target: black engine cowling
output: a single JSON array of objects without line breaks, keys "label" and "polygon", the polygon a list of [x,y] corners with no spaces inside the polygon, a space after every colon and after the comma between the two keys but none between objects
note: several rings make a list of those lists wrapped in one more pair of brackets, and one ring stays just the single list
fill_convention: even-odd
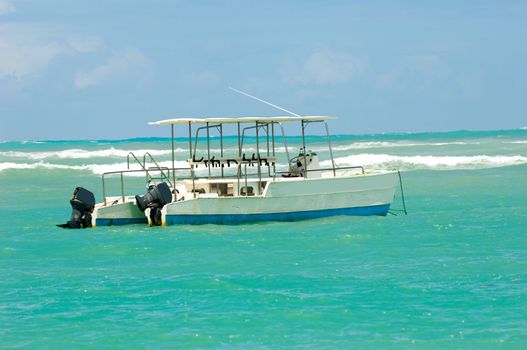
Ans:
[{"label": "black engine cowling", "polygon": [[95,197],[93,193],[81,187],[77,187],[74,192],[72,197],[70,201],[72,208],[72,212],[70,220],[65,224],[56,225],[65,228],[84,228],[92,226],[92,217],[91,213],[93,212],[95,205]]},{"label": "black engine cowling", "polygon": [[164,182],[156,185],[150,186],[147,193],[143,196],[135,195],[136,202],[139,209],[144,212],[148,208],[150,208],[150,218],[153,224],[157,226],[161,225],[161,210],[163,207],[165,205],[172,202],[172,193],[168,185]]}]

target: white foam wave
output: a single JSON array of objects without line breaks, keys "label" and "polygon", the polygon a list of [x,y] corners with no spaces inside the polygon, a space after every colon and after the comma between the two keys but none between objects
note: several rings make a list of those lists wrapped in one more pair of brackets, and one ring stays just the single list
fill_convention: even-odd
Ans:
[{"label": "white foam wave", "polygon": [[[12,159],[36,160],[69,159],[115,158],[125,159],[131,151],[141,159],[144,154],[148,151],[153,157],[167,156],[171,156],[171,149],[148,149],[130,150],[111,147],[112,148],[92,150],[76,148],[53,151],[29,152],[31,151],[8,151],[0,152],[0,157],[5,160]],[[426,143],[392,142],[376,141],[370,142],[355,142],[350,144],[333,146],[333,151],[345,151],[357,149],[380,148],[403,147],[430,146],[464,145],[469,144],[479,144],[472,142],[448,142]],[[239,151],[237,147],[225,148],[225,154],[235,154]],[[327,151],[326,145],[318,147],[309,148],[316,152]],[[243,151],[247,154],[256,152],[256,147],[245,147]],[[276,154],[285,153],[285,148],[278,145],[275,149]],[[185,153],[189,151],[184,148],[176,148],[174,153]],[[297,152],[297,148],[293,147],[288,147],[291,154]],[[516,143],[523,143],[523,141],[519,141]],[[25,141],[29,143],[34,141]]]},{"label": "white foam wave", "polygon": [[465,142],[461,141],[447,142],[423,142],[419,143],[403,142],[404,141],[398,142],[376,141],[372,141],[370,142],[356,142],[346,145],[334,146],[333,149],[335,151],[344,151],[356,149],[382,148],[403,147],[418,147],[439,146],[462,145],[474,145],[481,144],[478,142]]},{"label": "white foam wave", "polygon": [[[478,155],[476,156],[401,156],[386,154],[358,154],[334,159],[339,166],[356,166],[361,165],[370,168],[411,170],[423,169],[434,170],[479,169],[501,167],[514,165],[527,164],[527,157],[518,155],[510,156],[501,155],[497,156]],[[0,162],[0,172],[12,169],[50,169],[84,171],[88,171],[94,174],[99,175],[108,172],[126,170],[128,164],[124,163],[70,165],[46,162],[41,160],[40,162],[30,163]],[[185,161],[176,161],[174,165],[178,168],[188,168],[188,163]],[[172,168],[172,161],[163,161],[158,163],[162,167]],[[128,173],[127,176],[144,176],[144,172]],[[322,167],[331,167],[330,161],[321,161]],[[130,170],[140,170],[138,165],[131,164]],[[199,171],[207,168],[203,167],[196,169]]]},{"label": "white foam wave", "polygon": [[[335,159],[336,163],[342,166],[355,166],[359,165],[376,168],[409,170],[416,169],[443,170],[466,169],[477,169],[501,167],[513,165],[527,164],[527,157],[518,155],[512,156],[489,156],[485,155],[469,156],[400,156],[385,154],[359,154]],[[330,161],[324,161],[320,163],[324,166],[331,166]]]},{"label": "white foam wave", "polygon": [[21,141],[21,144],[43,144],[46,142],[42,141]]},{"label": "white foam wave", "polygon": [[[358,149],[383,148],[402,147],[418,147],[439,146],[462,145],[477,145],[481,142],[465,142],[461,141],[445,142],[421,142],[413,143],[405,141],[398,142],[376,141],[366,141],[362,142],[354,142],[349,144],[339,145],[332,145],[332,151],[346,151]],[[306,147],[310,150],[317,152],[328,151],[327,144],[322,142],[322,146],[318,145],[314,147]],[[291,153],[298,152],[299,145],[289,145],[288,150]],[[276,153],[285,153],[285,147],[281,146],[278,146],[274,148]],[[244,153],[256,152],[256,147],[244,147]],[[231,151],[238,152],[237,148],[228,149],[228,148],[224,150],[227,152]],[[261,145],[260,151],[265,150],[265,145]]]},{"label": "white foam wave", "polygon": [[[160,150],[156,149],[146,150],[128,150],[118,149],[111,147],[113,148],[98,150],[74,149],[69,149],[58,151],[36,152],[8,151],[4,152],[0,152],[0,157],[29,159],[33,160],[56,159],[79,159],[102,158],[126,158],[129,152],[133,152],[136,156],[141,157],[147,152],[154,156],[163,156],[171,154],[171,150]],[[184,152],[184,149],[179,148],[174,150],[177,152]]]},{"label": "white foam wave", "polygon": [[[89,171],[95,174],[100,175],[107,172],[127,170],[127,163],[99,164],[91,164],[73,165],[57,164],[41,161],[34,163],[24,163],[4,162],[0,163],[0,172],[5,170],[16,169],[51,169],[66,170]],[[180,168],[188,168],[188,163],[184,161],[175,161],[175,167]],[[160,167],[172,167],[171,161],[159,162]],[[144,172],[135,172],[133,173],[128,173],[127,176],[144,176]],[[130,170],[140,170],[140,166],[131,164]]]},{"label": "white foam wave", "polygon": [[503,143],[512,144],[527,144],[527,140],[522,140],[524,141],[515,141],[505,142]]}]

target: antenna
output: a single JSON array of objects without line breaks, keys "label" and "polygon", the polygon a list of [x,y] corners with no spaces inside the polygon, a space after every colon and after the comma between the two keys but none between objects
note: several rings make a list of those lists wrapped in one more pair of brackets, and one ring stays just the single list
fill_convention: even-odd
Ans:
[{"label": "antenna", "polygon": [[232,87],[229,87],[229,89],[236,92],[256,100],[261,102],[278,109],[290,114],[294,116],[301,117],[300,115],[290,111],[286,109],[271,103],[262,99],[256,97],[245,92],[239,90]]}]

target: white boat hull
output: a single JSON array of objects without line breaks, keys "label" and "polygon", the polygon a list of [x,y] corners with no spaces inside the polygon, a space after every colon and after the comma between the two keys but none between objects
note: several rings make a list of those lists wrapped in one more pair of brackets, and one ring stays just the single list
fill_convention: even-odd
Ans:
[{"label": "white boat hull", "polygon": [[100,204],[96,206],[92,220],[92,226],[100,226],[119,225],[139,223],[144,224],[149,223],[144,213],[140,211],[135,202],[135,198],[126,198],[124,204],[122,201],[114,204],[108,205]]},{"label": "white boat hull", "polygon": [[204,224],[208,223],[225,224],[233,224],[254,221],[290,221],[336,215],[386,215],[394,198],[398,178],[397,171],[384,173],[331,178],[305,179],[301,178],[283,179],[268,182],[267,186],[262,196],[199,198],[170,203],[163,208],[163,225],[182,224]]},{"label": "white boat hull", "polygon": [[[267,179],[266,186],[261,195],[251,196],[214,196],[213,194],[195,195],[186,192],[187,199],[169,203],[162,210],[162,225],[187,224],[236,224],[254,221],[291,221],[337,215],[354,215],[358,216],[379,215],[386,215],[393,200],[398,183],[398,172],[382,172],[379,173],[307,179],[301,178],[285,178]],[[124,202],[121,200],[114,204],[108,205],[101,204],[96,207],[93,220],[95,226],[140,223],[148,223],[147,215],[139,210],[133,197],[126,197]]]}]

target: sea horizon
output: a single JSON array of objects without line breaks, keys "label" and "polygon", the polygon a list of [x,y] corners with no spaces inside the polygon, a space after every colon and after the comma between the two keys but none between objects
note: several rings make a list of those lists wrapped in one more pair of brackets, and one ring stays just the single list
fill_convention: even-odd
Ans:
[{"label": "sea horizon", "polygon": [[[384,132],[348,133],[332,133],[331,137],[353,137],[398,136],[417,135],[427,136],[431,134],[442,134],[449,135],[460,134],[473,135],[496,132],[510,133],[513,132],[518,131],[522,132],[527,130],[527,126],[522,127],[512,128],[484,129],[464,129],[439,130],[411,131],[388,131]],[[132,137],[106,138],[100,138],[45,139],[0,140],[0,144],[4,143],[45,142],[66,142],[89,141],[100,141],[117,142],[138,140],[142,140],[146,141],[150,140],[154,141],[163,140],[171,140],[171,137],[159,136],[136,136]],[[175,136],[174,140],[188,140],[188,136]],[[286,138],[296,138],[302,135],[287,135]],[[312,134],[305,136],[324,136],[324,134]],[[237,137],[234,135],[228,135],[224,138],[232,138]],[[212,138],[219,137],[215,135],[211,135]],[[245,136],[250,138],[254,138],[254,136]]]}]

